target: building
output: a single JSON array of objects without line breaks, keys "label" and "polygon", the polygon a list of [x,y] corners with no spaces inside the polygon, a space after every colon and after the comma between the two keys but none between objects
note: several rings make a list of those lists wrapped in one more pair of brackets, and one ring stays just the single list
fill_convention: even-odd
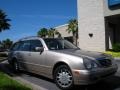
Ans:
[{"label": "building", "polygon": [[[67,31],[68,27],[68,24],[63,24],[65,25],[62,25],[55,27],[55,31],[56,30],[60,33],[62,38],[66,39],[71,42],[73,43],[72,33],[68,33]],[[56,37],[57,37],[57,36],[56,35]]]},{"label": "building", "polygon": [[[78,33],[78,46],[82,49],[92,51],[105,51],[111,49],[112,49],[112,45],[116,43],[120,43],[120,0],[87,0],[77,0],[78,12],[78,28],[79,26]],[[68,28],[68,24],[64,24],[66,25],[62,25],[54,28],[59,32],[60,32],[61,36],[70,41],[73,42],[72,39],[72,33],[69,34],[66,30]]]},{"label": "building", "polygon": [[83,49],[94,51],[104,51],[110,49],[112,49],[112,45],[115,43],[120,43],[120,0],[77,0],[78,12],[79,36],[79,47]]}]

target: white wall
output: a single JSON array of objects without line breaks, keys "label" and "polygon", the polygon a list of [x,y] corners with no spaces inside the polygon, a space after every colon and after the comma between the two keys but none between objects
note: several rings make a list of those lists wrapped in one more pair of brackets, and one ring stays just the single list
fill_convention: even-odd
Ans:
[{"label": "white wall", "polygon": [[[79,47],[82,49],[84,49],[92,51],[105,51],[105,28],[104,15],[103,0],[77,0],[78,4],[78,15],[79,31]],[[92,38],[87,34],[92,33],[93,33],[93,37]]]},{"label": "white wall", "polygon": [[[113,15],[120,14],[120,9],[113,10],[109,9],[108,4],[108,0],[103,0],[104,13],[104,16],[109,16]],[[98,1],[99,1],[100,0],[98,0]]]},{"label": "white wall", "polygon": [[62,37],[68,37],[72,36],[72,33],[68,33],[68,31],[66,31],[68,28],[68,24],[63,24],[65,25],[61,25],[57,27],[54,28],[61,34]]}]

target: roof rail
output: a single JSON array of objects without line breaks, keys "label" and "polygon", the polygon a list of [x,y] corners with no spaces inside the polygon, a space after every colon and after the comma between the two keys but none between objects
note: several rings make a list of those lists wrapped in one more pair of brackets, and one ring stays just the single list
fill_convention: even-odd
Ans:
[{"label": "roof rail", "polygon": [[24,37],[20,39],[18,40],[20,41],[26,39],[37,37],[41,37],[39,36],[26,36],[28,37]]}]

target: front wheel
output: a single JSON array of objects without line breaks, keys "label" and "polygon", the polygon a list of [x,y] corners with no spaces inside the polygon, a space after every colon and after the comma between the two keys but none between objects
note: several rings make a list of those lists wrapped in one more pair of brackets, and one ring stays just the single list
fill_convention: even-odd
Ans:
[{"label": "front wheel", "polygon": [[61,65],[57,67],[54,73],[54,79],[57,86],[63,90],[67,90],[72,88],[73,86],[73,77],[71,71],[67,65]]}]

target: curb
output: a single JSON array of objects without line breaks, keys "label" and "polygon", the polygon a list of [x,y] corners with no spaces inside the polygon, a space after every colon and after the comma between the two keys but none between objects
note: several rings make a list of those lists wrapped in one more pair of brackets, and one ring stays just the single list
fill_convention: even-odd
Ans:
[{"label": "curb", "polygon": [[0,63],[4,61],[5,60],[7,60],[7,58],[3,58],[5,59],[0,60]]},{"label": "curb", "polygon": [[113,59],[120,60],[120,57],[116,57]]},{"label": "curb", "polygon": [[[33,84],[33,83],[26,80],[18,76],[12,76],[12,77],[7,74],[6,75],[7,77],[18,82],[19,83],[28,87],[32,89],[33,90],[48,90],[44,88],[39,86],[40,85]],[[1,63],[7,62],[3,60],[3,61],[0,62]],[[6,60],[6,59],[5,58],[5,60]]]},{"label": "curb", "polygon": [[115,57],[114,59],[119,62],[120,62],[120,58],[119,57]]},{"label": "curb", "polygon": [[30,82],[18,76],[10,77],[12,76],[7,75],[7,77],[11,79],[16,81],[21,84],[32,89],[33,90],[49,90],[47,89],[46,89],[37,85]]},{"label": "curb", "polygon": [[44,88],[30,82],[20,77],[16,76],[17,77],[12,77],[14,81],[15,80],[20,83],[26,86],[31,88],[33,90],[48,90]]}]

